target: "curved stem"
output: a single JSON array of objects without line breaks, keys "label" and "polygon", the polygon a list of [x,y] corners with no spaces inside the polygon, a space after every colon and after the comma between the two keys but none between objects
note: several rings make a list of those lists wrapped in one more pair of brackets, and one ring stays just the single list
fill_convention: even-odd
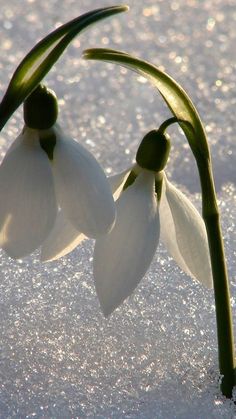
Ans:
[{"label": "curved stem", "polygon": [[158,130],[160,133],[164,133],[164,132],[170,125],[175,123],[179,123],[180,121],[179,119],[175,117],[172,117],[168,119],[161,124]]}]

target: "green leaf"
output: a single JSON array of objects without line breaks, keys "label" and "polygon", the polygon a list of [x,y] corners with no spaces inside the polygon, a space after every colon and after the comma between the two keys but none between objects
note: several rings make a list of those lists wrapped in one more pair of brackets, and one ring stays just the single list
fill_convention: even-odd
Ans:
[{"label": "green leaf", "polygon": [[89,49],[83,52],[83,58],[90,59],[101,60],[119,64],[132,70],[133,70],[149,80],[158,90],[164,99],[172,113],[176,117],[188,140],[190,146],[195,156],[203,156],[209,160],[209,150],[205,132],[201,121],[197,111],[188,95],[180,85],[172,78],[167,74],[148,62],[142,60],[132,56],[124,52],[108,49],[97,49]]},{"label": "green leaf", "polygon": [[108,7],[94,10],[74,19],[63,25],[42,39],[25,57],[15,71],[0,105],[0,128],[1,130],[12,114],[26,98],[37,86],[61,55],[65,49],[75,36],[92,24],[102,19],[116,14],[128,10],[128,6],[122,5],[118,6]]}]

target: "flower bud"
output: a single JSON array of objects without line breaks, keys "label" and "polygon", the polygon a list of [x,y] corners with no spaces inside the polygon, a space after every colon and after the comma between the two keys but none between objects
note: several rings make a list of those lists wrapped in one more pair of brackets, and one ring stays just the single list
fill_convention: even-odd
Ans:
[{"label": "flower bud", "polygon": [[163,170],[167,162],[169,154],[170,148],[170,137],[159,130],[153,130],[145,135],[138,149],[136,156],[136,160],[139,166],[145,169],[150,171],[159,172]]},{"label": "flower bud", "polygon": [[55,123],[57,119],[58,113],[58,109],[57,98],[54,92],[42,85],[39,85],[27,98],[24,103],[24,120],[26,125],[30,128],[42,130],[51,128]]}]

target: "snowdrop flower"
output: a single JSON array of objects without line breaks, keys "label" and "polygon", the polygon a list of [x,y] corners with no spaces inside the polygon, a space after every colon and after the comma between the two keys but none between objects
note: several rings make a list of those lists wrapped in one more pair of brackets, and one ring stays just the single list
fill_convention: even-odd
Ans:
[{"label": "snowdrop flower", "polygon": [[122,303],[133,291],[147,271],[151,263],[160,239],[164,244],[181,269],[191,277],[199,281],[207,287],[212,287],[212,277],[206,230],[203,220],[188,198],[169,182],[163,170],[167,161],[170,145],[167,135],[161,134],[157,131],[152,131],[144,137],[137,153],[136,159],[138,164],[121,175],[117,175],[111,181],[122,191],[117,201],[117,216],[114,228],[106,235],[96,240],[94,255],[94,276],[96,289],[104,315],[108,315]]},{"label": "snowdrop flower", "polygon": [[56,123],[57,115],[57,102],[54,94],[43,86],[39,86],[24,103],[24,111],[25,127],[8,151],[0,167],[0,245],[12,258],[21,258],[31,253],[45,242],[51,231],[59,224],[61,219],[66,220],[73,230],[95,238],[108,232],[113,226],[115,219],[115,207],[109,183],[103,171],[93,156],[81,145],[66,135]]}]

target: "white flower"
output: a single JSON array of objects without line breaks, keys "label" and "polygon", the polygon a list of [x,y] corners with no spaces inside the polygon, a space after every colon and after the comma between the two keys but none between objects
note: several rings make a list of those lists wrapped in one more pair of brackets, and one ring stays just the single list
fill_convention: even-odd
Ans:
[{"label": "white flower", "polygon": [[[109,178],[114,196],[117,200],[117,216],[115,226],[108,234],[96,240],[94,255],[94,275],[96,289],[104,314],[108,315],[124,301],[133,291],[147,271],[151,263],[160,239],[166,246],[169,252],[183,271],[209,288],[212,288],[212,277],[206,230],[202,218],[187,197],[168,181],[164,172],[158,174],[140,169],[137,165],[133,168]],[[42,260],[53,260],[65,255],[74,249],[86,237],[73,228],[71,224],[61,214],[50,235],[42,247]],[[159,204],[155,191],[155,181],[163,176],[161,199]],[[139,173],[133,184],[123,191],[123,187],[131,172]]]},{"label": "white flower", "polygon": [[[151,263],[160,239],[166,246],[171,255],[183,271],[209,288],[212,287],[212,278],[207,238],[204,222],[195,208],[187,198],[174,186],[168,180],[163,172],[156,174],[150,171],[139,168],[139,173],[135,181],[123,191],[117,201],[117,216],[114,228],[106,235],[96,240],[94,255],[94,276],[96,289],[103,312],[107,316],[123,302],[133,291],[147,271]],[[162,191],[159,203],[155,191],[155,183],[157,176],[160,181],[160,176],[163,176]],[[116,186],[122,188],[129,173],[123,174],[112,179]]]},{"label": "white flower", "polygon": [[[50,234],[63,219],[70,225],[73,231],[84,233],[88,237],[97,237],[108,232],[113,226],[115,218],[115,207],[109,183],[103,171],[93,156],[83,147],[75,141],[64,134],[56,123],[50,130],[42,131],[26,127],[10,148],[0,167],[0,245],[12,258],[20,258],[29,254],[42,245]],[[49,137],[44,141],[56,140],[52,161],[39,143],[44,136]]]}]

